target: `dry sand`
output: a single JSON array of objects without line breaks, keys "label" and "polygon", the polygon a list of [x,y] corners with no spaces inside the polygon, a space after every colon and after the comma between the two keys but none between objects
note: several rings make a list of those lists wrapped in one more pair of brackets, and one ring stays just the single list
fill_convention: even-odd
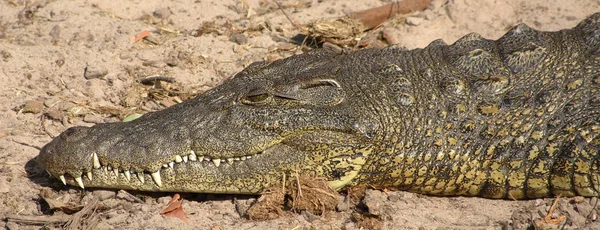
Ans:
[{"label": "dry sand", "polygon": [[[63,203],[82,204],[100,197],[100,208],[93,215],[82,218],[83,224],[95,224],[98,229],[358,229],[357,225],[351,221],[352,209],[316,216],[306,213],[295,213],[270,221],[250,221],[240,216],[235,207],[242,209],[253,197],[220,196],[197,194],[182,194],[185,199],[183,206],[188,215],[188,225],[177,219],[163,217],[158,213],[170,199],[170,194],[132,193],[135,198],[123,192],[103,191],[86,192],[66,186],[42,172],[32,159],[38,154],[38,148],[52,139],[48,134],[55,135],[72,126],[114,121],[129,112],[156,110],[174,104],[173,97],[164,95],[164,91],[153,94],[149,88],[138,83],[138,79],[155,76],[172,77],[179,83],[172,86],[172,93],[182,98],[208,90],[254,61],[284,57],[303,52],[288,44],[287,39],[300,32],[286,18],[272,1],[247,0],[165,1],[154,0],[136,1],[32,1],[9,0],[0,2],[0,216],[0,227],[11,229],[39,229],[39,226],[7,221],[6,216],[52,218],[51,213],[59,220],[72,219],[61,211],[51,211],[41,197],[55,197]],[[511,27],[523,22],[539,30],[558,30],[573,27],[582,19],[600,9],[600,2],[596,0],[516,0],[444,1],[434,0],[429,9],[406,18],[393,19],[383,26],[407,48],[420,48],[439,37],[450,44],[467,33],[476,32],[487,38],[497,39]],[[547,211],[553,199],[525,201],[492,200],[458,197],[451,198],[431,197],[402,192],[385,193],[370,191],[378,194],[370,199],[379,205],[383,229],[437,229],[483,229],[524,228]],[[354,1],[320,0],[280,0],[291,17],[301,25],[316,19],[341,16],[348,12],[379,6],[391,2],[376,0]],[[598,228],[596,199],[580,199],[566,198],[559,201],[557,215],[567,215],[567,227]],[[134,43],[132,37],[146,29],[152,33],[151,39]],[[216,31],[210,29],[205,22],[214,22]],[[41,118],[44,113],[49,117],[42,123]],[[154,96],[150,101],[141,96]],[[230,33],[237,30],[242,34]]]}]

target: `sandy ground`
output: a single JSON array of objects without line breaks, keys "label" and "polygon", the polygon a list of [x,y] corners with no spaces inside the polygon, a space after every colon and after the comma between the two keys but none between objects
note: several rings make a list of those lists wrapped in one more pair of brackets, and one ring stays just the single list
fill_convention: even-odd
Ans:
[{"label": "sandy ground", "polygon": [[[111,191],[84,191],[62,185],[57,179],[49,178],[32,160],[38,153],[38,148],[51,140],[49,135],[56,135],[71,126],[116,121],[128,113],[161,109],[174,103],[177,97],[181,98],[208,90],[254,61],[284,57],[303,51],[287,42],[289,38],[299,33],[272,1],[247,0],[165,1],[154,0],[108,1],[38,1],[0,0],[0,219],[0,226],[9,229],[39,229],[40,225],[27,224],[7,217],[37,217],[51,229],[62,226],[48,223],[49,219],[64,221],[74,216],[50,209],[44,197],[77,207],[98,197],[101,208],[79,219],[81,225],[105,229],[357,229],[361,226],[352,221],[353,208],[338,204],[338,210],[318,216],[307,213],[290,213],[284,217],[268,221],[252,221],[240,216],[240,212],[254,197],[219,196],[198,194],[183,194],[188,223],[158,215],[173,194],[130,193]],[[426,11],[389,21],[384,27],[400,44],[410,48],[419,48],[440,37],[450,44],[467,33],[476,32],[487,38],[497,39],[512,26],[522,22],[540,30],[556,30],[573,27],[582,19],[600,9],[600,2],[596,0],[519,0],[443,1],[435,0]],[[380,226],[385,229],[496,229],[525,228],[541,215],[545,215],[554,199],[523,201],[492,200],[458,197],[451,198],[431,197],[402,192],[383,193],[378,191],[370,191],[379,211]],[[316,19],[341,16],[348,12],[379,6],[391,2],[376,0],[354,1],[322,0],[280,0],[285,9],[297,23],[304,24]],[[559,200],[555,217],[566,215],[565,228],[599,228],[597,199],[564,198]],[[153,88],[139,83],[140,79],[154,76],[172,77],[177,82],[171,96],[152,92]],[[149,39],[137,42],[131,38],[145,30],[152,32]],[[202,25],[206,22],[214,22],[214,30]]]}]

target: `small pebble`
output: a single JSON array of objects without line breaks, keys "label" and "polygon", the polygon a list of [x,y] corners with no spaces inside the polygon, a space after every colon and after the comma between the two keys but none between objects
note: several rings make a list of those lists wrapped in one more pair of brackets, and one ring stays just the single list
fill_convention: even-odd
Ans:
[{"label": "small pebble", "polygon": [[353,222],[347,222],[349,223],[345,223],[343,227],[343,229],[350,230],[358,230],[363,228],[359,228],[355,225],[357,224]]},{"label": "small pebble", "polygon": [[361,202],[368,210],[369,214],[375,215],[378,216],[383,215],[385,214],[384,205],[387,200],[387,195],[381,191],[377,190],[368,189],[367,191],[366,189],[365,195]]},{"label": "small pebble", "polygon": [[94,114],[86,114],[84,117],[83,121],[90,123],[98,124],[99,123],[103,123],[103,119],[100,115]]},{"label": "small pebble", "polygon": [[215,225],[211,227],[211,230],[223,230],[225,229],[221,226],[219,225]]},{"label": "small pebble", "polygon": [[172,199],[173,198],[169,196],[166,196],[158,198],[157,202],[160,204],[167,205]]},{"label": "small pebble", "polygon": [[250,198],[246,200],[246,204],[249,205],[251,205],[255,203],[257,199],[255,198]]},{"label": "small pebble", "polygon": [[545,205],[545,203],[544,199],[537,199],[533,201],[534,205],[534,206],[539,207],[537,206]]},{"label": "small pebble", "polygon": [[129,212],[131,212],[133,208],[133,204],[130,202],[123,202],[122,206],[124,210],[124,211]]},{"label": "small pebble", "polygon": [[410,192],[403,192],[403,195],[402,195],[405,200],[410,200],[415,198],[417,196],[414,193]]},{"label": "small pebble", "polygon": [[422,18],[412,17],[407,17],[406,20],[406,24],[413,26],[417,26],[421,24],[423,20]]},{"label": "small pebble", "polygon": [[49,108],[53,107],[55,105],[59,102],[59,100],[52,98],[50,99],[48,99],[43,102],[44,106],[48,107]]},{"label": "small pebble", "polygon": [[382,36],[388,44],[392,44],[391,45],[400,43],[400,41],[398,38],[400,37],[397,32],[397,31],[391,28],[385,27],[382,32]]},{"label": "small pebble", "polygon": [[236,209],[237,213],[241,216],[239,217],[246,217],[247,215],[247,211],[251,205],[247,204],[246,200],[242,200],[236,199],[234,202]]},{"label": "small pebble", "polygon": [[399,201],[402,196],[397,192],[394,192],[388,195],[388,200],[392,202],[394,202]]},{"label": "small pebble", "polygon": [[8,193],[10,191],[10,187],[8,182],[5,180],[0,180],[0,193]]},{"label": "small pebble", "polygon": [[116,211],[111,211],[107,213],[106,212],[106,217],[111,218],[113,218],[119,215]]},{"label": "small pebble", "polygon": [[430,10],[424,10],[422,14],[426,20],[432,20],[436,18],[436,16],[434,12]]},{"label": "small pebble", "polygon": [[302,211],[301,214],[309,223],[311,223],[320,219],[320,217],[316,215],[306,211]]},{"label": "small pebble", "polygon": [[580,203],[584,201],[585,201],[585,197],[581,196],[576,196],[572,198],[573,202],[576,203]]},{"label": "small pebble", "polygon": [[89,65],[85,67],[84,74],[84,78],[89,80],[90,79],[99,78],[104,76],[108,74],[108,70],[104,68],[97,66]]},{"label": "small pebble", "polygon": [[595,205],[599,204],[598,197],[592,197],[589,199],[589,203],[593,205]]},{"label": "small pebble", "polygon": [[13,222],[7,222],[5,226],[6,229],[11,230],[17,230],[19,229],[19,225],[17,223]]},{"label": "small pebble", "polygon": [[57,43],[59,41],[60,37],[61,30],[60,26],[56,25],[50,30],[49,35],[51,36],[52,40],[53,43]]},{"label": "small pebble", "polygon": [[114,198],[116,194],[114,191],[106,190],[96,190],[92,192],[92,194],[93,196],[98,198],[101,202],[102,201],[109,199]]},{"label": "small pebble", "polygon": [[142,205],[140,208],[141,212],[146,213],[148,213],[150,211],[150,207],[147,205]]},{"label": "small pebble", "polygon": [[179,64],[179,60],[175,58],[169,58],[165,60],[164,59],[164,63],[171,67],[177,66]]},{"label": "small pebble", "polygon": [[239,45],[242,45],[248,43],[248,39],[244,34],[240,33],[234,33],[230,35],[229,41],[230,41],[234,42]]},{"label": "small pebble", "polygon": [[166,19],[172,15],[171,10],[168,8],[160,8],[162,9],[157,9],[153,12],[153,16],[157,18]]},{"label": "small pebble", "polygon": [[22,110],[25,113],[39,113],[43,110],[44,106],[44,104],[42,101],[34,100],[29,100],[31,101],[26,101],[24,106]]},{"label": "small pebble", "polygon": [[338,202],[336,206],[336,210],[340,212],[346,211],[349,210],[350,206],[349,201],[345,198],[347,197],[339,197],[338,200]]}]

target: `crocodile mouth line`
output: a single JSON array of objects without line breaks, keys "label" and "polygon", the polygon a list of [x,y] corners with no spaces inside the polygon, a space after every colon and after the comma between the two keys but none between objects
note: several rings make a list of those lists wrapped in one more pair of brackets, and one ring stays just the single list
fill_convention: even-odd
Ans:
[{"label": "crocodile mouth line", "polygon": [[[225,163],[232,165],[236,163],[246,161],[264,153],[263,151],[244,156],[227,158],[223,159],[219,158],[212,158],[208,156],[199,155],[193,150],[189,150],[187,155],[175,155],[172,161],[163,163],[161,168],[154,172],[138,171],[131,169],[126,169],[117,167],[113,167],[108,164],[102,163],[99,158],[97,153],[91,153],[92,163],[92,169],[79,175],[71,175],[80,188],[85,189],[84,181],[82,177],[84,173],[89,180],[93,182],[93,170],[97,173],[104,173],[105,175],[114,179],[118,179],[123,176],[129,182],[132,178],[134,174],[143,185],[145,182],[145,174],[149,174],[154,182],[158,187],[162,187],[163,185],[161,177],[161,170],[166,169],[172,169],[179,164],[183,164],[195,162],[199,163],[212,164],[216,167],[218,167]],[[58,177],[64,185],[67,185],[67,181],[65,175],[65,174],[59,175]],[[52,175],[49,171],[48,174]]]}]

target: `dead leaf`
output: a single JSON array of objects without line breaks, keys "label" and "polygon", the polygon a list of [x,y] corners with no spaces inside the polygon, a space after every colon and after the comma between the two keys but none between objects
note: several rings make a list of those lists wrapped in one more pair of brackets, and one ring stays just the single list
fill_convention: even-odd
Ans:
[{"label": "dead leaf", "polygon": [[168,217],[174,217],[179,219],[185,222],[185,223],[189,223],[187,221],[186,215],[181,205],[183,201],[183,199],[181,199],[179,194],[175,194],[172,199],[167,206],[167,207],[161,210],[160,213],[161,214]]},{"label": "dead leaf", "polygon": [[77,212],[81,210],[85,206],[78,204],[76,204],[72,202],[65,203],[59,200],[58,200],[51,198],[42,196],[43,199],[48,205],[51,210],[61,211],[67,214],[72,214]]},{"label": "dead leaf", "polygon": [[406,1],[394,2],[386,5],[352,13],[348,16],[353,19],[357,20],[361,22],[365,29],[371,29],[376,27],[382,24],[387,20],[397,14],[405,14],[417,11],[421,11],[427,8],[429,4],[430,0],[404,0]]},{"label": "dead leaf", "polygon": [[145,30],[135,36],[134,39],[135,42],[139,42],[140,40],[149,36],[150,35],[149,31]]}]

